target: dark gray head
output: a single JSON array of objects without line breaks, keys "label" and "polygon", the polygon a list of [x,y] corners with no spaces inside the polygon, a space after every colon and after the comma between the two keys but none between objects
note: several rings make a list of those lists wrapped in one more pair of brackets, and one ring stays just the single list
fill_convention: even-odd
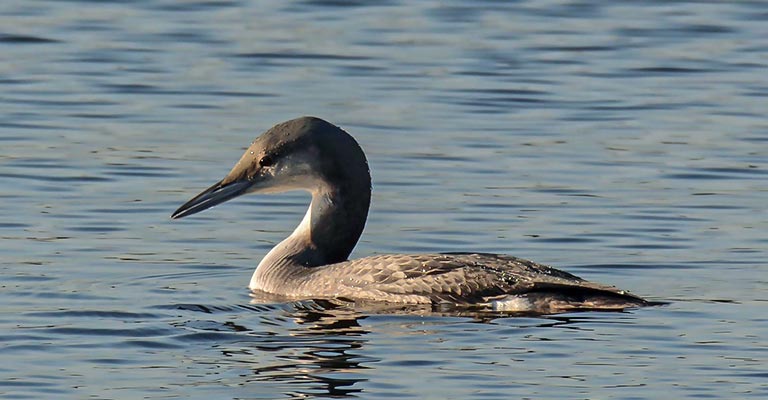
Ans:
[{"label": "dark gray head", "polygon": [[[253,141],[244,154],[227,176],[183,205],[172,214],[171,218],[177,219],[199,212],[246,193],[271,193],[299,189],[307,190],[313,193],[336,193],[352,187],[356,191],[365,189],[370,192],[370,176],[365,155],[356,141],[347,133],[335,125],[315,117],[301,117],[275,125]],[[365,207],[367,212],[370,193]]]}]

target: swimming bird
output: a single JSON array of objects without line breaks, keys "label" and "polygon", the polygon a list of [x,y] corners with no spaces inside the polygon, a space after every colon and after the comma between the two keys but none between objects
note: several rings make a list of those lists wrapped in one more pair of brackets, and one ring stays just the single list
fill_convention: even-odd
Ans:
[{"label": "swimming bird", "polygon": [[240,159],[225,177],[178,208],[170,217],[176,219],[191,215],[247,193],[271,193],[305,189],[311,193],[312,199],[304,218],[291,234],[268,252],[255,269],[248,287],[253,291],[297,299],[336,299],[364,303],[377,302],[409,304],[453,305],[459,307],[478,307],[503,311],[538,313],[552,313],[575,310],[617,310],[648,305],[646,300],[611,286],[590,282],[571,274],[551,267],[508,255],[476,253],[404,254],[377,255],[350,260],[349,256],[361,236],[368,214],[371,195],[371,178],[365,154],[354,138],[339,127],[316,117],[301,117],[275,125],[253,141]]}]

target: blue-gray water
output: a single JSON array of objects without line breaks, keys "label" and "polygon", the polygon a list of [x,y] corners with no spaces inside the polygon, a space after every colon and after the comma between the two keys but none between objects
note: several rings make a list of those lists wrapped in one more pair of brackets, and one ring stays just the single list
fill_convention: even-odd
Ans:
[{"label": "blue-gray water", "polygon": [[[768,397],[768,251],[768,9],[764,2],[650,1],[370,2],[358,1],[18,1],[0,2],[0,397],[104,399],[402,398],[763,399]],[[250,304],[246,286],[256,262],[302,218],[308,197],[300,193],[239,199],[178,222],[167,218],[176,207],[224,175],[255,136],[277,122],[305,114],[321,116],[349,130],[369,154],[375,190],[369,224],[354,257],[389,252],[478,251],[508,253],[548,264],[670,304],[620,313],[583,313],[533,318],[488,318],[466,315],[396,315],[320,307],[316,304]]]}]

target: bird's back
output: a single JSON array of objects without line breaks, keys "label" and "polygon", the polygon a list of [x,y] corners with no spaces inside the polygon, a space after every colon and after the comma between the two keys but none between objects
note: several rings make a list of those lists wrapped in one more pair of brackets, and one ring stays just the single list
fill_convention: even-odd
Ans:
[{"label": "bird's back", "polygon": [[448,253],[444,254],[396,254],[372,256],[320,267],[308,268],[303,277],[289,286],[285,285],[293,293],[283,293],[291,296],[340,298],[352,301],[382,301],[392,303],[432,304],[449,303],[459,306],[480,305],[511,311],[551,312],[578,309],[617,309],[645,305],[645,300],[610,286],[590,282],[569,273],[523,259],[505,255],[474,253]]}]

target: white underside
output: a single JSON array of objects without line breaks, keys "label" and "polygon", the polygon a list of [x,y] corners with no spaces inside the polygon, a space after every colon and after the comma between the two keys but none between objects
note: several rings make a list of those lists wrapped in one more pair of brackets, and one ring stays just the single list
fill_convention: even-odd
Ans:
[{"label": "white underside", "polygon": [[[313,207],[311,203],[301,222],[288,237],[279,243],[270,250],[261,261],[254,272],[249,283],[250,290],[261,290],[271,292],[270,288],[266,287],[265,283],[261,277],[260,269],[265,270],[261,267],[274,264],[280,258],[284,256],[287,252],[288,248],[292,246],[298,238],[307,238],[311,237],[312,211]],[[313,203],[317,196],[313,192]]]},{"label": "white underside", "polygon": [[525,297],[511,295],[499,300],[492,301],[491,304],[494,311],[517,312],[523,312],[534,311],[535,306],[530,300]]}]

